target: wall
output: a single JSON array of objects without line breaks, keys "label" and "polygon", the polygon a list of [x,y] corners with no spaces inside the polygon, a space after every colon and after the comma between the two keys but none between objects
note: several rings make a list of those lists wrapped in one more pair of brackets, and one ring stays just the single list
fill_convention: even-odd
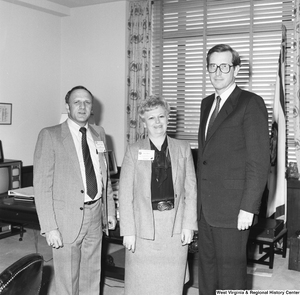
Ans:
[{"label": "wall", "polygon": [[0,1],[0,102],[13,103],[12,125],[0,125],[0,137],[4,151],[5,158],[21,159],[24,165],[32,165],[34,148],[39,131],[44,127],[57,124],[64,109],[64,97],[67,91],[74,86],[81,84],[90,89],[96,98],[94,121],[104,127],[108,136],[109,148],[114,149],[117,159],[117,165],[121,165],[125,148],[125,111],[126,83],[126,13],[128,3],[124,0],[120,1],[70,9],[70,15],[63,17],[35,9]]},{"label": "wall", "polygon": [[59,95],[60,97],[60,23],[61,19],[55,16],[6,2],[0,1],[0,102],[5,103],[12,103],[12,125],[0,125],[0,139],[2,143],[5,158],[19,159],[23,161],[23,165],[31,165],[33,161],[33,153],[38,133],[42,127],[55,124],[59,118],[60,106]]},{"label": "wall", "polygon": [[[104,127],[107,135],[109,148],[115,151],[118,166],[121,166],[125,148],[125,119],[126,77],[126,20],[127,3],[124,1],[115,2],[72,9],[70,17],[66,17],[62,18],[62,78],[61,91],[63,95],[74,86],[79,85],[83,85],[91,91],[96,99],[94,106],[94,122]],[[66,108],[62,102],[62,111]]]}]

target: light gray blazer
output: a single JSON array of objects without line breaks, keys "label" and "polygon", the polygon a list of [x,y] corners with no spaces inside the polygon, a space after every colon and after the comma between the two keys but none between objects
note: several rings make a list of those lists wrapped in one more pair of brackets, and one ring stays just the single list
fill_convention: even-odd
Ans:
[{"label": "light gray blazer", "polygon": [[[121,169],[119,194],[120,226],[121,236],[130,235],[135,235],[141,238],[150,239],[154,239],[154,220],[151,202],[151,181],[152,161],[144,160],[138,160],[138,154],[139,150],[150,150],[150,142],[148,138],[128,146]],[[190,145],[186,142],[168,137],[168,144],[171,160],[175,202],[173,211],[174,215],[173,227],[169,235],[180,234],[183,229],[197,230],[197,198],[195,170],[191,152]]]},{"label": "light gray blazer", "polygon": [[[66,121],[62,124],[46,128],[41,131],[38,137],[34,155],[34,184],[35,202],[39,219],[42,234],[51,230],[58,229],[61,233],[65,243],[72,243],[77,237],[80,231],[83,219],[84,193],[84,184],[81,175],[79,162],[72,136]],[[112,190],[107,168],[108,162],[104,153],[99,153],[99,161],[102,174],[104,187],[102,195],[103,205],[103,219],[104,229],[107,233],[107,215],[115,216],[115,206],[113,198]],[[106,147],[105,133],[103,128],[95,125],[89,127],[95,141],[103,141]]]}]

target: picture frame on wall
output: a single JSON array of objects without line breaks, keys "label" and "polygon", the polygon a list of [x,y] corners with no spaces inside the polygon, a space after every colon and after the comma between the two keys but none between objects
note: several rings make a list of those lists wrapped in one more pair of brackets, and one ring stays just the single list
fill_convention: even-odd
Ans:
[{"label": "picture frame on wall", "polygon": [[0,163],[3,163],[4,159],[3,151],[2,146],[2,142],[0,139]]},{"label": "picture frame on wall", "polygon": [[11,125],[12,123],[12,104],[10,103],[0,103],[0,125]]}]

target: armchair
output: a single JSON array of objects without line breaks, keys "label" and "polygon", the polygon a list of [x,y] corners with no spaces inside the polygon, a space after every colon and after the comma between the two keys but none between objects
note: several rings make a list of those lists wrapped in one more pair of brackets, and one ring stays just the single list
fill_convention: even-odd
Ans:
[{"label": "armchair", "polygon": [[0,295],[14,295],[18,294],[27,295],[38,295],[41,287],[43,267],[43,257],[39,254],[30,254],[23,257],[4,270],[0,275]]}]

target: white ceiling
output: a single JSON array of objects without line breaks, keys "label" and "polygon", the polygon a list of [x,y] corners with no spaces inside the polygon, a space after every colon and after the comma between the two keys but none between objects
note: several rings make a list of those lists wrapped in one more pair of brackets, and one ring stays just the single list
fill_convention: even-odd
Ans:
[{"label": "white ceiling", "polygon": [[105,3],[119,2],[123,1],[125,2],[131,0],[42,0],[44,1],[36,0],[0,0],[22,6],[41,11],[58,16],[63,17],[71,15],[71,9],[73,8],[93,5]]},{"label": "white ceiling", "polygon": [[47,1],[51,2],[64,6],[71,8],[78,7],[93,5],[98,4],[112,2],[120,1],[118,0],[47,0]]}]

